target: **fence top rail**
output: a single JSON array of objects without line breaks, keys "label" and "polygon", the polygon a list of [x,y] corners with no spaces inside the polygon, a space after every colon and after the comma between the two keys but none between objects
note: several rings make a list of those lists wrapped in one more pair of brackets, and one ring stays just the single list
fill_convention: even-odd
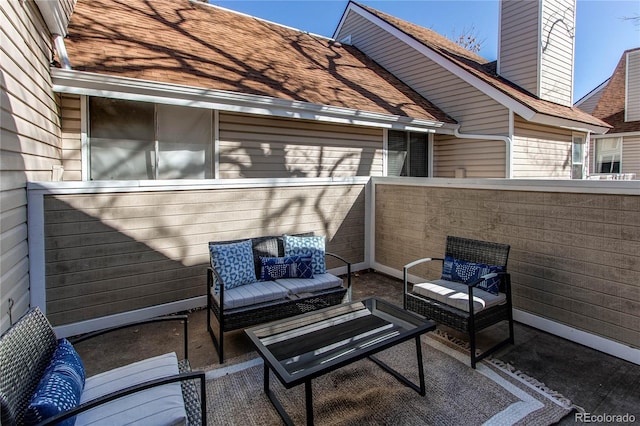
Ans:
[{"label": "fence top rail", "polygon": [[627,195],[640,196],[640,180],[568,180],[506,179],[507,178],[485,179],[467,178],[463,179],[441,178],[381,177],[372,177],[372,184],[411,186],[455,188],[464,189],[520,191],[549,192],[600,194]]}]

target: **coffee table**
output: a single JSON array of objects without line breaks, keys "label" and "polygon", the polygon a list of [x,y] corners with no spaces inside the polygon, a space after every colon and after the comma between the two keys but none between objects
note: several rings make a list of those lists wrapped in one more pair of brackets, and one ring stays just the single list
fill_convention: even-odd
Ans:
[{"label": "coffee table", "polygon": [[[264,391],[286,424],[293,424],[289,416],[269,386],[269,375],[272,370],[286,389],[305,383],[306,424],[313,424],[313,402],[311,380],[363,358],[368,357],[403,383],[425,396],[425,385],[420,336],[436,327],[436,323],[380,299],[370,298],[364,300],[342,304],[247,329],[246,332],[264,362]],[[410,339],[415,339],[419,378],[419,386],[372,355]]]}]

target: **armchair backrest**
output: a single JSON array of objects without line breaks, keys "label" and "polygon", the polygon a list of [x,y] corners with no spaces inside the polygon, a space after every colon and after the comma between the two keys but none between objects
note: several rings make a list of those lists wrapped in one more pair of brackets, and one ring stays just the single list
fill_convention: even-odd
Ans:
[{"label": "armchair backrest", "polygon": [[21,424],[25,411],[34,392],[57,346],[57,339],[51,326],[44,314],[36,307],[30,310],[15,324],[0,337],[0,401],[1,425],[10,425]]},{"label": "armchair backrest", "polygon": [[446,242],[445,256],[449,256],[470,262],[480,263],[497,266],[503,266],[506,271],[510,245],[506,244],[477,240],[452,236],[448,236]]}]

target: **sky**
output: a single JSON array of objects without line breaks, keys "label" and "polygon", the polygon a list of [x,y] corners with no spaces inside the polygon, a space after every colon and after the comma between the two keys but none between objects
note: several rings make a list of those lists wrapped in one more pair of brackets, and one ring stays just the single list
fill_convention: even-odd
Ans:
[{"label": "sky", "polygon": [[[611,76],[624,51],[633,48],[640,47],[640,0],[577,0],[574,85],[574,103]],[[450,38],[463,34],[473,34],[482,45],[479,55],[491,61],[497,59],[498,37],[499,0],[358,0],[357,2],[430,29]],[[348,0],[208,0],[212,4],[308,32],[328,37],[332,36],[348,4]]]}]

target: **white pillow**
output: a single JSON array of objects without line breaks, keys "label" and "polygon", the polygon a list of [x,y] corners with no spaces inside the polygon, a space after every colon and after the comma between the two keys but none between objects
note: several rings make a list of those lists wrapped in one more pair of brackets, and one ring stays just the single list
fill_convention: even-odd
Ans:
[{"label": "white pillow", "polygon": [[[186,423],[186,415],[180,382],[155,387],[118,399],[82,413],[77,416],[75,425],[107,425],[126,424],[147,425],[180,425]],[[86,379],[85,387],[80,400],[81,404],[96,398],[121,389],[151,380],[178,374],[178,362],[175,352],[143,360],[96,375]]]}]

